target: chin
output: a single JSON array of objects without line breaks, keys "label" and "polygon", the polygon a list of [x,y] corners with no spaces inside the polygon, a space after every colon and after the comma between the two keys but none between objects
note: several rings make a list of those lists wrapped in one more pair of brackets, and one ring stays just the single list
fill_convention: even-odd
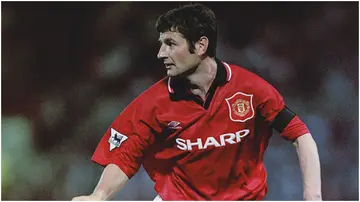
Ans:
[{"label": "chin", "polygon": [[173,77],[178,76],[178,74],[176,72],[169,70],[168,69],[167,74],[168,76]]}]

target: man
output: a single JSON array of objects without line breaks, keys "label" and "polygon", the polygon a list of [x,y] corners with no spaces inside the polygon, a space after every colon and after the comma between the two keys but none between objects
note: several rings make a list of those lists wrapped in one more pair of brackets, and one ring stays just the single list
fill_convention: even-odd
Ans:
[{"label": "man", "polygon": [[142,164],[155,184],[155,189],[158,193],[157,200],[262,200],[267,192],[266,174],[263,162],[263,156],[273,128],[279,131],[282,137],[293,142],[296,147],[303,176],[304,200],[321,200],[320,167],[316,145],[307,128],[293,112],[286,107],[280,94],[268,83],[256,75],[240,67],[223,62],[215,57],[217,34],[217,23],[214,13],[204,6],[197,4],[185,6],[171,10],[159,17],[156,26],[160,34],[159,41],[161,46],[157,56],[164,62],[168,76],[155,84],[133,101],[117,118],[111,125],[100,142],[91,160],[106,166],[97,186],[91,195],[76,197],[72,200],[108,200],[115,192],[119,191],[136,172]]}]

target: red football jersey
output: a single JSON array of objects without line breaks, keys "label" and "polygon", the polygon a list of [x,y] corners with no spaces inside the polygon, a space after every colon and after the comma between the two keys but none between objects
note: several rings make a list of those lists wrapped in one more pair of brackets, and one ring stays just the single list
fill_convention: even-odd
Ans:
[{"label": "red football jersey", "polygon": [[[216,60],[218,67],[216,77],[210,89],[205,103],[198,97],[191,94],[185,84],[174,78],[166,77],[152,86],[133,101],[116,119],[111,125],[101,140],[93,156],[92,160],[104,166],[111,163],[118,165],[123,172],[130,178],[136,173],[142,163],[155,185],[155,189],[163,200],[261,200],[267,192],[266,173],[263,162],[263,156],[272,132],[269,126],[276,116],[285,106],[283,99],[274,87],[258,76],[240,67]],[[288,140],[293,140],[302,135],[309,132],[307,128],[296,116],[279,135]]]}]

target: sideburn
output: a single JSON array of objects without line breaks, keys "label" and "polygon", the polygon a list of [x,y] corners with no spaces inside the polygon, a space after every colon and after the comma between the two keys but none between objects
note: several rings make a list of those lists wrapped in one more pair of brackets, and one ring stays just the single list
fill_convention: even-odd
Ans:
[{"label": "sideburn", "polygon": [[194,42],[190,42],[188,39],[187,41],[189,49],[189,52],[192,54],[196,53],[195,52],[195,43]]}]

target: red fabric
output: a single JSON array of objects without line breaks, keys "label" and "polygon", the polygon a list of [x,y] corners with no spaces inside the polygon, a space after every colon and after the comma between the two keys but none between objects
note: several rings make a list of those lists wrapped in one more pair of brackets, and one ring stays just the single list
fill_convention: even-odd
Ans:
[{"label": "red fabric", "polygon": [[307,133],[311,133],[310,132],[306,125],[302,122],[298,116],[295,116],[287,126],[282,132],[280,135],[285,139],[290,141],[294,141],[297,138]]},{"label": "red fabric", "polygon": [[[141,164],[144,153],[148,146],[153,143],[155,137],[151,130],[159,130],[159,128],[156,124],[155,116],[156,108],[152,108],[151,98],[146,98],[147,93],[143,93],[145,94],[134,100],[118,117],[111,125],[100,141],[92,158],[93,161],[105,166],[111,163],[115,164],[130,178],[137,172]],[[111,134],[111,129],[114,129],[120,133],[125,135],[129,138],[121,144],[119,148],[116,148],[110,151],[110,145],[108,141]]]},{"label": "red fabric", "polygon": [[[155,184],[155,189],[163,200],[261,200],[267,192],[266,173],[263,163],[263,156],[271,134],[268,125],[285,106],[282,98],[272,86],[256,75],[240,67],[230,65],[232,77],[230,81],[218,87],[207,110],[192,100],[171,101],[169,96],[168,79],[164,78],[142,94],[121,113],[110,127],[129,137],[119,147],[109,152],[109,146],[110,128],[101,140],[91,160],[105,166],[110,163],[115,163],[131,178],[142,164]],[[306,130],[298,125],[298,120],[294,119],[281,135],[290,141]],[[178,125],[170,124],[175,129],[168,129],[168,124],[173,121],[179,122]]]}]

